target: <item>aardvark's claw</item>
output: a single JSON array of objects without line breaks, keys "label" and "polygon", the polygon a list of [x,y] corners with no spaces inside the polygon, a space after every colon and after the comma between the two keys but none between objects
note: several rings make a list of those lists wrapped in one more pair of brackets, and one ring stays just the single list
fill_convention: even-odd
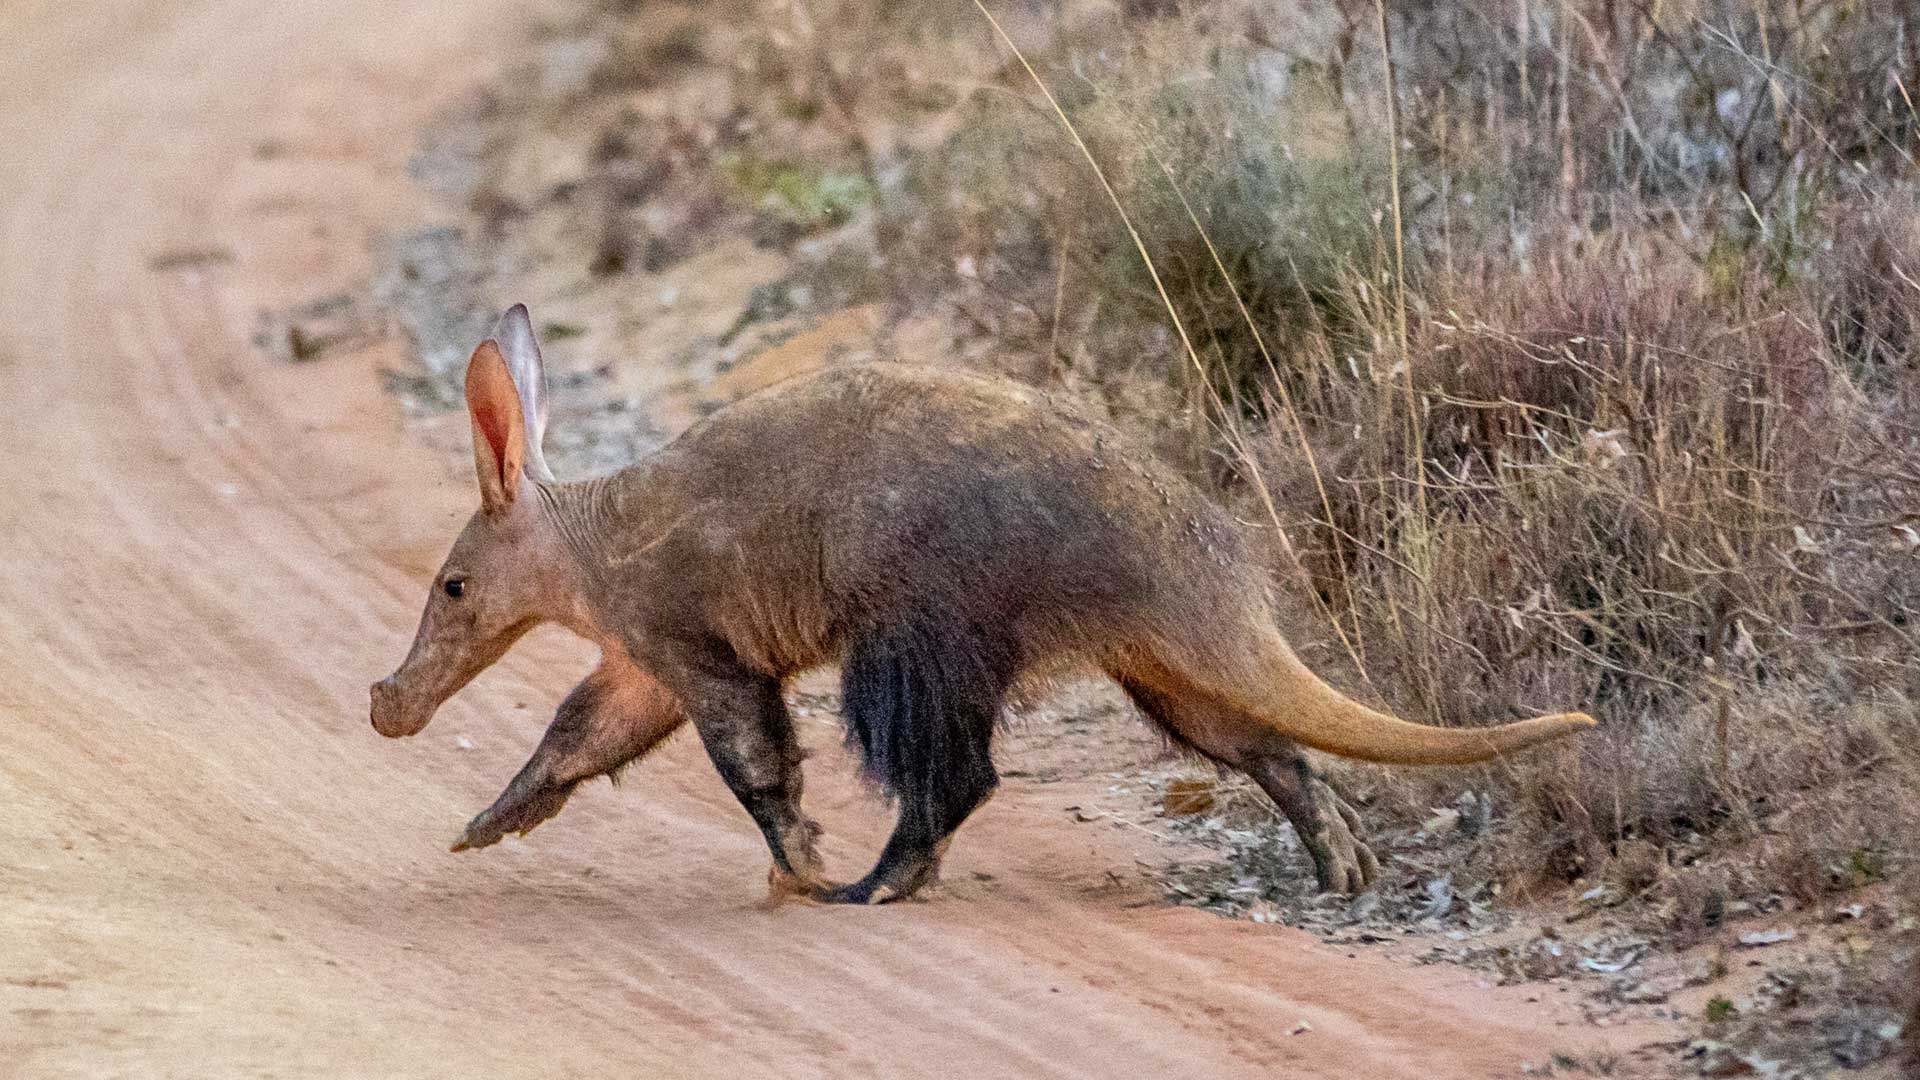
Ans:
[{"label": "aardvark's claw", "polygon": [[456,852],[493,846],[509,833],[525,834],[560,811],[572,789],[572,784],[561,787],[545,786],[529,792],[517,791],[512,787],[492,806],[472,820],[449,851]]}]

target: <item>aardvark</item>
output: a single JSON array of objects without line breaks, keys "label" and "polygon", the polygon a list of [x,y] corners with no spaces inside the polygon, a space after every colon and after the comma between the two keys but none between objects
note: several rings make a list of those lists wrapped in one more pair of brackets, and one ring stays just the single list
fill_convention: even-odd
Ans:
[{"label": "aardvark", "polygon": [[[537,750],[495,803],[470,823],[454,850],[487,846],[554,816],[578,784],[638,759],[687,721],[771,848],[773,885],[831,902],[869,903],[909,896],[934,876],[950,835],[998,784],[989,749],[1009,687],[1023,676],[1086,669],[1108,673],[1176,744],[1251,776],[1294,824],[1324,890],[1360,890],[1378,871],[1354,810],[1315,775],[1300,747],[1368,761],[1415,765],[1477,762],[1593,725],[1575,712],[1474,729],[1415,725],[1361,706],[1307,671],[1277,631],[1265,580],[1227,514],[1112,428],[1045,392],[996,378],[890,363],[838,367],[787,381],[716,413],[649,458],[603,479],[556,483],[540,450],[546,416],[542,359],[525,307],[514,307],[472,355],[465,382],[481,501],[436,577],[412,648],[401,668],[372,687],[372,725],[386,737],[417,734],[440,705],[538,623],[556,622],[598,644],[603,660],[564,700]],[[898,823],[871,873],[853,884],[834,886],[820,877],[814,823],[802,812],[801,752],[781,693],[785,679],[837,659],[842,666],[845,723],[870,775],[898,801]]]}]

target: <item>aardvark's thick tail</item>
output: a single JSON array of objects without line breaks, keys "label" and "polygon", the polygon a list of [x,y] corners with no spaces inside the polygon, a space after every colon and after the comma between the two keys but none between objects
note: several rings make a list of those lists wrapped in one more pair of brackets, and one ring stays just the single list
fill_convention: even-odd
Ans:
[{"label": "aardvark's thick tail", "polygon": [[1584,713],[1572,712],[1546,715],[1498,726],[1478,728],[1445,728],[1411,723],[1369,708],[1339,692],[1307,668],[1275,634],[1267,654],[1275,662],[1265,665],[1266,680],[1256,700],[1245,700],[1245,693],[1233,694],[1236,706],[1301,744],[1339,756],[1382,764],[1413,765],[1467,764],[1487,760],[1594,727],[1597,721]]}]

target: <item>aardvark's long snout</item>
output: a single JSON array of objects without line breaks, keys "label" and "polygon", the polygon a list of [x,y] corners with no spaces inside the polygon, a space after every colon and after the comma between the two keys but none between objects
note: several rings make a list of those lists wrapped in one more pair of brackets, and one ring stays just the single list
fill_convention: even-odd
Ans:
[{"label": "aardvark's long snout", "polygon": [[431,718],[436,703],[424,700],[418,694],[410,693],[397,673],[372,684],[370,692],[370,717],[372,725],[381,735],[392,738],[414,735],[423,729]]}]

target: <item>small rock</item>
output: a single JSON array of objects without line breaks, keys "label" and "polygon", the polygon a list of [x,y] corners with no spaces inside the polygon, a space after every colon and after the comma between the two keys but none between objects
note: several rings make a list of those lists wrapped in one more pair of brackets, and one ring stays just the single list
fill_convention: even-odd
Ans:
[{"label": "small rock", "polygon": [[1725,1044],[1712,1040],[1696,1040],[1688,1046],[1688,1057],[1698,1059],[1698,1075],[1710,1077],[1729,1077],[1755,1075],[1759,1071],[1754,1061]]},{"label": "small rock", "polygon": [[1355,898],[1348,906],[1345,913],[1345,920],[1350,923],[1360,922],[1378,913],[1382,903],[1379,893],[1369,891]]},{"label": "small rock", "polygon": [[1544,935],[1520,948],[1518,956],[1513,959],[1511,974],[1525,980],[1535,980],[1555,978],[1567,972],[1565,949],[1561,942]]},{"label": "small rock", "polygon": [[1667,1002],[1670,995],[1667,990],[1647,982],[1636,982],[1627,985],[1617,993],[1617,1000],[1627,1004],[1655,1004]]},{"label": "small rock", "polygon": [[1768,946],[1795,939],[1797,935],[1794,930],[1784,928],[1744,933],[1738,936],[1738,944],[1743,947],[1755,948]]},{"label": "small rock", "polygon": [[1898,1037],[1900,1028],[1899,1024],[1886,1024],[1873,1027],[1857,1026],[1830,1048],[1834,1059],[1846,1069],[1860,1069],[1883,1058],[1891,1048],[1892,1040]]},{"label": "small rock", "polygon": [[1679,988],[1684,989],[1705,985],[1714,981],[1726,973],[1723,966],[1712,959],[1702,959],[1687,965],[1682,971]]},{"label": "small rock", "polygon": [[1490,795],[1484,792],[1465,791],[1454,800],[1453,807],[1458,816],[1457,833],[1468,838],[1475,837],[1485,830],[1492,818],[1493,808]]},{"label": "small rock", "polygon": [[1579,896],[1580,902],[1594,908],[1604,908],[1616,906],[1626,899],[1619,889],[1609,884],[1601,884],[1587,890]]},{"label": "small rock", "polygon": [[463,734],[455,737],[454,741],[456,748],[465,751],[473,750],[475,744],[466,736]]},{"label": "small rock", "polygon": [[1289,1034],[1295,1036],[1311,1032],[1313,1028],[1307,1021],[1301,1020],[1290,1030]]},{"label": "small rock", "polygon": [[1631,948],[1621,955],[1613,957],[1590,957],[1582,959],[1578,964],[1582,969],[1603,974],[1616,974],[1631,966],[1641,958],[1644,950],[1636,948]]}]

